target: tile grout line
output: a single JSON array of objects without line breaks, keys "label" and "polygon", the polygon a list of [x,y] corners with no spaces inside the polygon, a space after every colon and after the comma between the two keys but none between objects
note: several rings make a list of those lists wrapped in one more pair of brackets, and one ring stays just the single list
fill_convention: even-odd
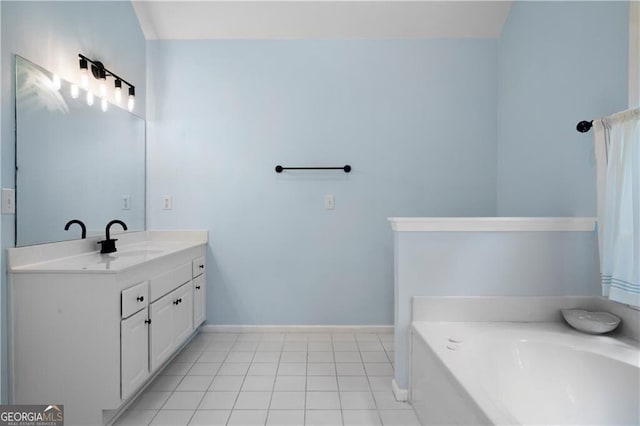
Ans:
[{"label": "tile grout line", "polygon": [[[243,378],[239,389],[229,414],[229,417],[226,422],[226,425],[228,425],[230,421],[233,414],[234,410],[236,410],[236,405],[245,382],[248,375],[248,372],[251,367],[251,365],[255,356],[256,351],[254,349],[254,353],[252,357],[252,361],[250,362],[248,367],[247,370],[243,376]],[[235,341],[234,344],[229,352],[230,353],[235,345]]]},{"label": "tile grout line", "polygon": [[[356,344],[358,348],[358,353],[360,357],[363,364],[363,368],[365,372],[365,376],[368,384],[369,386],[369,390],[372,398],[374,402],[375,409],[380,425],[384,425],[383,424],[380,412],[370,380],[368,372],[367,372],[363,357],[362,356],[362,351],[360,350],[360,346],[356,338]],[[380,342],[381,344],[381,342],[378,336],[376,334],[376,336]]]},{"label": "tile grout line", "polygon": [[272,401],[273,400],[273,396],[275,392],[275,384],[277,380],[279,368],[280,360],[281,360],[284,346],[284,337],[283,339],[280,346],[280,351],[278,359],[276,366],[276,370],[273,385],[272,383],[271,395],[269,403],[267,410],[267,414],[265,418],[265,426],[268,422],[270,414]]},{"label": "tile grout line", "polygon": [[331,341],[330,339],[331,345],[331,354],[333,358],[334,362],[334,369],[335,373],[336,387],[338,390],[337,395],[340,408],[340,413],[342,425],[344,425],[345,421],[344,420],[344,415],[341,398],[341,394],[340,389],[338,385],[338,379],[337,364],[335,360],[335,354],[333,340],[333,335],[332,334],[330,335]]},{"label": "tile grout line", "polygon": [[[374,401],[374,405],[376,406],[376,412],[377,412],[380,423],[382,425],[384,424],[383,421],[378,404],[377,399],[376,401],[375,395],[371,386],[368,373],[367,374],[367,379],[369,383],[371,390],[372,397]],[[383,351],[385,351],[385,357],[386,355],[386,351],[382,342],[379,335],[376,334],[377,337],[380,344],[382,345]]]}]

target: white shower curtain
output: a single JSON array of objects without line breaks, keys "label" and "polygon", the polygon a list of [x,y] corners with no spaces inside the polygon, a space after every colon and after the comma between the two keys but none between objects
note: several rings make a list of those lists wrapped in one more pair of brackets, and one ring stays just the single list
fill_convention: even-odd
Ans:
[{"label": "white shower curtain", "polygon": [[593,121],[597,173],[598,223],[598,234],[603,295],[619,302],[640,307],[640,108],[623,112]]}]

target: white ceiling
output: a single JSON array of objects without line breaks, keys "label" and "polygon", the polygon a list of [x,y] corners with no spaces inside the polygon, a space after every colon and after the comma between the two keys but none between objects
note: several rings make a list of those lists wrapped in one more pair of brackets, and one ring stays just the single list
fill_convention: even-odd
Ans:
[{"label": "white ceiling", "polygon": [[236,0],[218,1],[195,1],[133,0],[133,5],[144,33],[147,39],[291,39],[312,38],[317,39],[358,38],[494,38],[499,36],[512,1],[400,1],[396,0],[380,1],[368,1],[352,0],[348,1],[308,0],[278,1],[265,0],[251,1]]}]

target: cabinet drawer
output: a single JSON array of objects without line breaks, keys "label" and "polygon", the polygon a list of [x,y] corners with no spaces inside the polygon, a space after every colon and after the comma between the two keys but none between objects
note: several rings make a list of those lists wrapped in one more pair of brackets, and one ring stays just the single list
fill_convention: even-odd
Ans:
[{"label": "cabinet drawer", "polygon": [[146,281],[122,291],[121,296],[121,304],[122,318],[126,318],[148,305],[148,282]]},{"label": "cabinet drawer", "polygon": [[150,280],[150,300],[154,301],[164,295],[172,291],[183,284],[191,280],[192,270],[192,265],[187,263],[165,273],[155,277]]},{"label": "cabinet drawer", "polygon": [[205,257],[203,256],[193,260],[192,265],[192,277],[196,277],[204,273],[206,268],[205,261]]}]

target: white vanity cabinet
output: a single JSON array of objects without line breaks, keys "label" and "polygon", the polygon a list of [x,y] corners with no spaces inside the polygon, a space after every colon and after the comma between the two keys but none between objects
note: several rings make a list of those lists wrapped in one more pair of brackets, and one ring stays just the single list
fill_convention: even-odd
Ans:
[{"label": "white vanity cabinet", "polygon": [[[204,320],[204,309],[195,314],[196,306],[204,306],[204,301],[194,302],[204,291],[205,278],[204,267],[197,277],[193,276],[193,264],[203,264],[207,239],[204,231],[154,231],[145,231],[135,238],[128,234],[119,236],[118,252],[107,255],[92,252],[43,261],[37,258],[48,251],[48,245],[41,246],[32,254],[23,248],[9,249],[9,402],[16,404],[64,404],[66,425],[100,425],[108,423],[166,364],[193,335]],[[96,245],[78,241],[51,245],[82,244],[92,248]],[[201,287],[194,293],[195,286]]]}]

